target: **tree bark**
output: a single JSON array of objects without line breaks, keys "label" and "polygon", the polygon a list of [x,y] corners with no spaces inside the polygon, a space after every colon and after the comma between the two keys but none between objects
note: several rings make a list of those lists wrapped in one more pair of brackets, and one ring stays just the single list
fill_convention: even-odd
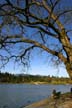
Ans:
[{"label": "tree bark", "polygon": [[72,64],[71,64],[67,62],[66,64],[66,68],[70,78],[72,79]]}]

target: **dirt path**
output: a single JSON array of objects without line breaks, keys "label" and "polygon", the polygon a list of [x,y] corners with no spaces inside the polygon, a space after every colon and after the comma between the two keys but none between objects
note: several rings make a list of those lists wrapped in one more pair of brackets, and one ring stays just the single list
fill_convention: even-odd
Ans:
[{"label": "dirt path", "polygon": [[57,107],[59,108],[72,108],[72,100],[64,102],[61,106]]},{"label": "dirt path", "polygon": [[64,95],[63,93],[59,99],[55,99],[52,97],[45,99],[39,102],[34,103],[28,106],[22,108],[72,108],[72,94],[68,93],[65,94]]}]

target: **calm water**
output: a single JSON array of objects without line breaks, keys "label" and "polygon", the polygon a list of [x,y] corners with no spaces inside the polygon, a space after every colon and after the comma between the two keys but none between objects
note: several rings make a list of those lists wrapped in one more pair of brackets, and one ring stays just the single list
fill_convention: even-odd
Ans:
[{"label": "calm water", "polygon": [[36,101],[38,101],[47,97],[51,95],[53,89],[57,89],[55,90],[60,91],[63,93],[64,92],[70,91],[70,89],[72,85],[39,85],[25,84],[0,84],[0,108],[22,108],[22,106],[25,106]]}]

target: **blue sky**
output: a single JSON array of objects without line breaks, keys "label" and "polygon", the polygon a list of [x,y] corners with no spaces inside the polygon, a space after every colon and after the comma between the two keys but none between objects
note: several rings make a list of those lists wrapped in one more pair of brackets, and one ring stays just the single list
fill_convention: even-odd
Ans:
[{"label": "blue sky", "polygon": [[68,77],[68,75],[64,65],[62,65],[58,66],[58,67],[54,65],[47,60],[47,58],[45,58],[45,57],[41,55],[42,56],[38,55],[37,56],[35,55],[32,59],[30,63],[30,65],[29,69],[25,70],[23,70],[25,69],[20,66],[13,63],[15,62],[10,61],[12,62],[8,63],[8,65],[4,68],[2,70],[3,72],[7,72],[6,71],[13,74],[25,74],[23,73],[27,74],[40,75],[47,75],[48,77],[48,75],[52,76],[61,77]]},{"label": "blue sky", "polygon": [[[51,75],[55,76],[64,77],[68,77],[68,75],[64,65],[61,65],[58,67],[52,64],[52,63],[49,59],[49,54],[45,52],[41,53],[41,50],[40,52],[38,48],[37,50],[32,51],[32,53],[30,61],[30,68],[26,70],[23,70],[25,69],[21,67],[23,66],[16,64],[14,64],[13,60],[8,63],[5,68],[2,69],[3,72],[7,72],[15,74],[22,74],[20,73],[24,74],[23,73],[27,74],[40,75],[48,75],[53,76]],[[34,30],[36,29],[29,29],[31,28],[27,29],[26,27],[26,36],[28,36],[28,37],[37,32],[37,31]],[[53,40],[51,39],[50,38],[49,43],[52,43],[56,41],[57,40]],[[15,31],[15,33],[19,33],[19,29],[18,27]],[[16,49],[12,49],[13,51],[11,52],[15,53],[15,50],[19,51]],[[13,32],[13,31],[14,30],[10,31],[10,34],[14,33]],[[3,33],[6,33],[6,31],[4,28],[3,31],[4,29]],[[17,48],[20,46],[18,45],[15,47]],[[36,36],[35,34],[34,36]],[[4,52],[3,54],[5,54]]]},{"label": "blue sky", "polygon": [[[36,51],[34,51],[31,58],[31,63],[30,61],[31,66],[30,66],[29,70],[25,71],[23,70],[21,65],[17,65],[16,63],[16,66],[12,60],[7,66],[6,64],[6,67],[1,70],[5,72],[7,71],[8,72],[17,74],[24,73],[32,74],[37,75],[48,75],[53,76],[51,75],[58,76],[68,77],[68,75],[64,65],[59,65],[59,67],[57,67],[53,65],[52,65],[51,61],[48,61],[48,56],[47,58],[48,54],[46,53],[45,53],[41,55],[41,52],[40,54],[38,50]],[[30,35],[35,41],[35,39],[39,42],[41,42],[39,34],[37,35],[34,34],[37,32],[35,29],[25,28],[25,37],[29,36],[28,37],[29,39]],[[8,33],[9,34],[13,35],[13,33],[18,34],[22,33],[21,32],[19,27],[17,26],[15,29],[13,26],[13,29],[10,29],[7,25],[7,28],[5,25],[5,27],[2,32],[3,32],[4,35]],[[53,49],[55,48],[53,47],[57,48],[60,47],[58,48],[62,47],[59,45],[62,45],[58,43],[60,42],[51,38],[48,39],[48,44],[52,44],[52,46],[49,47]],[[67,3],[66,4],[68,7],[68,4],[72,6],[72,2],[71,5],[69,1],[72,1],[70,0],[66,0]],[[54,43],[57,43],[55,44],[59,46],[57,47],[53,46]],[[61,7],[63,7],[64,3],[62,3]],[[12,51],[13,49],[12,53],[15,53],[13,48]],[[18,48],[18,45],[15,47]],[[2,2],[3,4],[4,0]],[[18,51],[19,50],[15,49],[16,50]],[[69,26],[71,27],[70,24]],[[44,14],[46,14],[45,12]],[[0,21],[1,23],[1,19]],[[66,27],[68,27],[67,25]],[[5,54],[4,52],[3,54]]]},{"label": "blue sky", "polygon": [[32,61],[31,66],[27,71],[22,70],[21,68],[17,67],[14,68],[13,63],[9,63],[7,67],[6,65],[6,69],[5,67],[2,71],[7,72],[14,74],[22,74],[20,73],[24,74],[23,73],[27,74],[40,75],[48,75],[53,76],[51,75],[55,76],[64,77],[68,77],[68,75],[66,69],[63,67],[59,67],[57,68],[53,66],[49,66],[49,65],[43,62],[40,62],[39,58],[37,61],[35,60]]},{"label": "blue sky", "polygon": [[65,66],[61,66],[57,67],[51,64],[47,63],[44,61],[40,59],[36,60],[34,60],[36,61],[31,63],[32,65],[31,64],[31,69],[28,71],[32,74],[33,74],[37,75],[36,74],[40,75],[38,74],[43,75],[48,75],[53,76],[51,75],[56,76],[63,77],[61,76],[66,77],[68,77],[68,75],[64,67]]}]

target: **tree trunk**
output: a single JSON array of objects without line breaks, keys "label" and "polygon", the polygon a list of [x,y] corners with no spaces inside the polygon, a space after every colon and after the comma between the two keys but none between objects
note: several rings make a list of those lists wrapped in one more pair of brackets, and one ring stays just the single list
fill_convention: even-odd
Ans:
[{"label": "tree trunk", "polygon": [[71,79],[72,79],[72,65],[69,63],[67,63],[66,66],[67,71]]}]

